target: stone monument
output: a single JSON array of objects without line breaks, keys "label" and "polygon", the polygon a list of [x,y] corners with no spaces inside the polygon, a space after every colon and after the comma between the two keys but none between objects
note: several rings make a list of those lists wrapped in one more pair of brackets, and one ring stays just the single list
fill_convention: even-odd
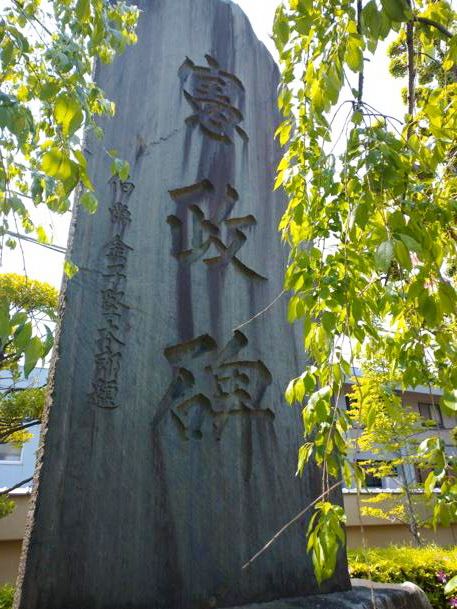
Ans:
[{"label": "stone monument", "polygon": [[[245,571],[241,566],[289,519],[320,494],[319,474],[310,467],[302,479],[294,477],[302,427],[300,410],[287,408],[282,395],[289,378],[302,370],[304,361],[300,337],[286,322],[286,297],[280,297],[287,252],[276,230],[285,205],[283,195],[271,192],[280,155],[273,136],[280,119],[276,107],[278,69],[238,6],[224,0],[142,0],[137,44],[110,67],[97,67],[97,80],[117,106],[116,118],[107,124],[104,145],[88,140],[89,167],[102,205],[93,217],[76,205],[68,249],[80,272],[64,286],[63,315],[51,375],[51,396],[45,419],[31,515],[22,560],[16,606],[20,609],[205,609],[314,594],[318,588],[306,550],[305,521],[282,536],[273,548]],[[105,149],[115,149],[131,164],[129,180],[112,179]],[[324,590],[343,591],[350,587],[344,556]]]}]

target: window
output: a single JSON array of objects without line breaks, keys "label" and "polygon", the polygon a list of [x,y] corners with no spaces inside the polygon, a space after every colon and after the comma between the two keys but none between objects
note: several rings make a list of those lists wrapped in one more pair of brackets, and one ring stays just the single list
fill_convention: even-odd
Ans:
[{"label": "window", "polygon": [[443,416],[440,408],[438,404],[424,403],[419,403],[418,406],[420,415],[425,419],[434,421],[438,428],[444,428]]},{"label": "window", "polygon": [[[415,472],[416,482],[419,484],[424,484],[428,476],[433,470],[429,468],[423,468],[415,467]],[[440,485],[439,482],[435,482],[435,488],[439,488]]]},{"label": "window", "polygon": [[22,453],[22,448],[9,443],[0,443],[0,463],[17,463],[21,461]]},{"label": "window", "polygon": [[368,488],[383,488],[382,478],[376,476],[370,473],[367,473],[366,476],[365,480],[367,489]]},{"label": "window", "polygon": [[361,460],[357,460],[358,465],[365,471],[365,484],[367,488],[376,489],[383,489],[383,482],[381,477],[377,476],[370,471],[366,471],[370,469],[367,462],[368,461]]},{"label": "window", "polygon": [[355,400],[351,399],[349,395],[346,395],[345,398],[345,402],[346,410],[350,410],[352,408],[354,401]]}]

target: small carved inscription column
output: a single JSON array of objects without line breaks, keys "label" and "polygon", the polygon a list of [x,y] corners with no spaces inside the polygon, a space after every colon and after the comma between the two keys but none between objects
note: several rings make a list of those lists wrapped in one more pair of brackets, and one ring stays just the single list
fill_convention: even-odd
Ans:
[{"label": "small carved inscription column", "polygon": [[125,234],[131,222],[131,213],[128,206],[128,201],[134,189],[134,185],[130,182],[121,181],[118,177],[111,180],[113,188],[113,202],[109,209],[114,236],[105,245],[105,271],[103,275],[104,287],[101,291],[103,326],[97,330],[97,349],[95,357],[95,368],[92,386],[92,391],[89,396],[91,404],[101,409],[115,409],[119,406],[117,400],[119,377],[121,367],[122,351],[125,344],[122,339],[123,335],[122,320],[126,305],[124,301],[128,255],[134,249],[124,241]]}]

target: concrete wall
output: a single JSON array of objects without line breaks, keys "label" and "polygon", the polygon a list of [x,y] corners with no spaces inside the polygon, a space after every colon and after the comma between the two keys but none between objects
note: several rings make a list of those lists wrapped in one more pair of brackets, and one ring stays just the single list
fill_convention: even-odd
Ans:
[{"label": "concrete wall", "polygon": [[[364,537],[366,546],[371,547],[385,547],[393,544],[398,545],[412,545],[412,538],[407,526],[384,524],[365,527],[363,535],[360,526],[351,526],[347,528],[348,549],[354,549],[364,547]],[[438,528],[436,532],[429,529],[421,531],[422,537],[428,542],[442,546],[457,545],[457,526],[451,528]]]},{"label": "concrete wall", "polygon": [[[353,492],[347,490],[344,495],[344,505],[347,518],[347,529],[348,545],[349,549],[364,547],[362,545],[384,547],[393,544],[398,544],[409,545],[413,543],[413,539],[409,531],[407,526],[391,523],[385,520],[369,517],[360,517],[359,512],[357,493]],[[444,546],[457,545],[457,526],[447,528],[440,527],[435,531],[432,529],[422,529],[421,534],[424,540]],[[361,498],[363,503],[363,494]]]},{"label": "concrete wall", "polygon": [[16,503],[16,507],[12,514],[0,520],[0,585],[7,583],[14,583],[16,578],[19,562],[20,554],[25,528],[27,512],[28,512],[30,495],[22,490],[15,493],[14,498]]}]

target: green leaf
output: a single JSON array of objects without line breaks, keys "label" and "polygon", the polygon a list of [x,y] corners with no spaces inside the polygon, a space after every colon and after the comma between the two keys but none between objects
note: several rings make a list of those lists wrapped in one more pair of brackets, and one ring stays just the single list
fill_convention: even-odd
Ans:
[{"label": "green leaf", "polygon": [[45,325],[46,333],[46,338],[43,344],[43,357],[46,357],[52,348],[54,344],[54,336],[52,331],[49,327]]},{"label": "green leaf", "polygon": [[457,592],[457,575],[450,579],[447,583],[444,589],[444,592],[447,597],[454,595],[455,592]]},{"label": "green leaf", "polygon": [[24,362],[24,374],[26,378],[27,378],[35,367],[39,359],[43,354],[43,346],[41,340],[37,337],[33,337],[28,344],[24,350],[25,359]]},{"label": "green leaf", "polygon": [[88,21],[90,17],[90,0],[78,0],[75,11],[77,17],[80,21],[84,23]]},{"label": "green leaf", "polygon": [[409,250],[418,253],[422,252],[421,251],[421,246],[415,239],[408,235],[402,233],[398,235],[400,238]]},{"label": "green leaf", "polygon": [[345,56],[345,60],[350,69],[354,72],[360,72],[363,67],[363,43],[359,36],[351,35],[348,39]]},{"label": "green leaf", "polygon": [[64,272],[66,276],[70,279],[79,271],[78,267],[72,261],[68,260],[66,260],[64,264]]},{"label": "green leaf", "polygon": [[128,179],[130,172],[130,167],[129,163],[118,158],[114,158],[111,164],[111,169],[112,175],[117,175],[120,179],[124,181]]},{"label": "green leaf", "polygon": [[379,34],[379,17],[380,17],[375,0],[370,0],[362,10],[362,22],[364,29],[368,30],[368,33],[373,37],[377,38]]},{"label": "green leaf", "polygon": [[375,256],[375,264],[379,271],[387,272],[391,265],[394,255],[394,247],[392,241],[388,240],[379,245],[376,251]]},{"label": "green leaf", "polygon": [[31,340],[33,328],[31,323],[26,323],[19,327],[15,334],[14,341],[17,349],[21,352],[25,351],[26,346],[29,342]]},{"label": "green leaf", "polygon": [[275,40],[280,52],[287,43],[289,39],[290,34],[290,30],[288,20],[285,14],[282,5],[277,9],[273,28],[273,32]]},{"label": "green leaf", "polygon": [[300,477],[303,473],[305,465],[307,464],[312,454],[314,447],[313,443],[306,443],[300,447],[299,451],[298,460],[297,470],[296,475]]},{"label": "green leaf", "polygon": [[426,479],[424,483],[424,491],[426,495],[426,496],[431,497],[433,493],[437,480],[437,478],[434,472],[430,472]]},{"label": "green leaf", "polygon": [[448,410],[452,412],[457,412],[457,390],[452,390],[454,391],[445,392],[440,401],[441,405]]},{"label": "green leaf", "polygon": [[294,387],[295,397],[295,401],[301,403],[303,400],[305,396],[305,386],[304,381],[301,377],[296,379]]},{"label": "green leaf", "polygon": [[47,234],[46,231],[43,226],[38,226],[36,229],[38,240],[41,243],[49,243],[49,239]]},{"label": "green leaf", "polygon": [[419,305],[418,309],[420,313],[428,325],[432,326],[436,325],[438,321],[439,313],[435,300],[431,295],[426,293],[421,296],[419,300]]},{"label": "green leaf", "polygon": [[367,203],[362,202],[357,206],[355,214],[355,222],[361,229],[365,229],[368,222],[369,216],[369,207]]},{"label": "green leaf", "polygon": [[66,94],[62,94],[57,99],[54,108],[54,116],[58,124],[61,125],[64,136],[71,136],[81,127],[83,120],[83,113],[80,105],[77,99]]},{"label": "green leaf", "polygon": [[447,282],[441,281],[438,288],[438,295],[443,312],[449,314],[455,314],[457,310],[456,306],[457,302],[457,295],[455,290],[451,284]]},{"label": "green leaf", "polygon": [[86,192],[80,197],[80,202],[84,207],[90,214],[94,214],[97,210],[98,206],[98,201],[93,192]]},{"label": "green leaf", "polygon": [[0,303],[0,338],[3,343],[9,335],[10,329],[9,303],[7,300],[2,298],[2,300]]},{"label": "green leaf", "polygon": [[381,0],[382,7],[389,18],[393,21],[399,22],[403,22],[407,21],[412,18],[412,12],[406,0]]},{"label": "green leaf", "polygon": [[394,246],[395,256],[400,265],[405,269],[410,270],[412,269],[412,264],[410,255],[408,249],[402,240],[396,240]]},{"label": "green leaf", "polygon": [[73,166],[77,167],[77,165],[71,161],[63,151],[55,147],[53,147],[42,156],[41,168],[47,175],[63,181],[65,181],[71,178],[75,171]]}]

